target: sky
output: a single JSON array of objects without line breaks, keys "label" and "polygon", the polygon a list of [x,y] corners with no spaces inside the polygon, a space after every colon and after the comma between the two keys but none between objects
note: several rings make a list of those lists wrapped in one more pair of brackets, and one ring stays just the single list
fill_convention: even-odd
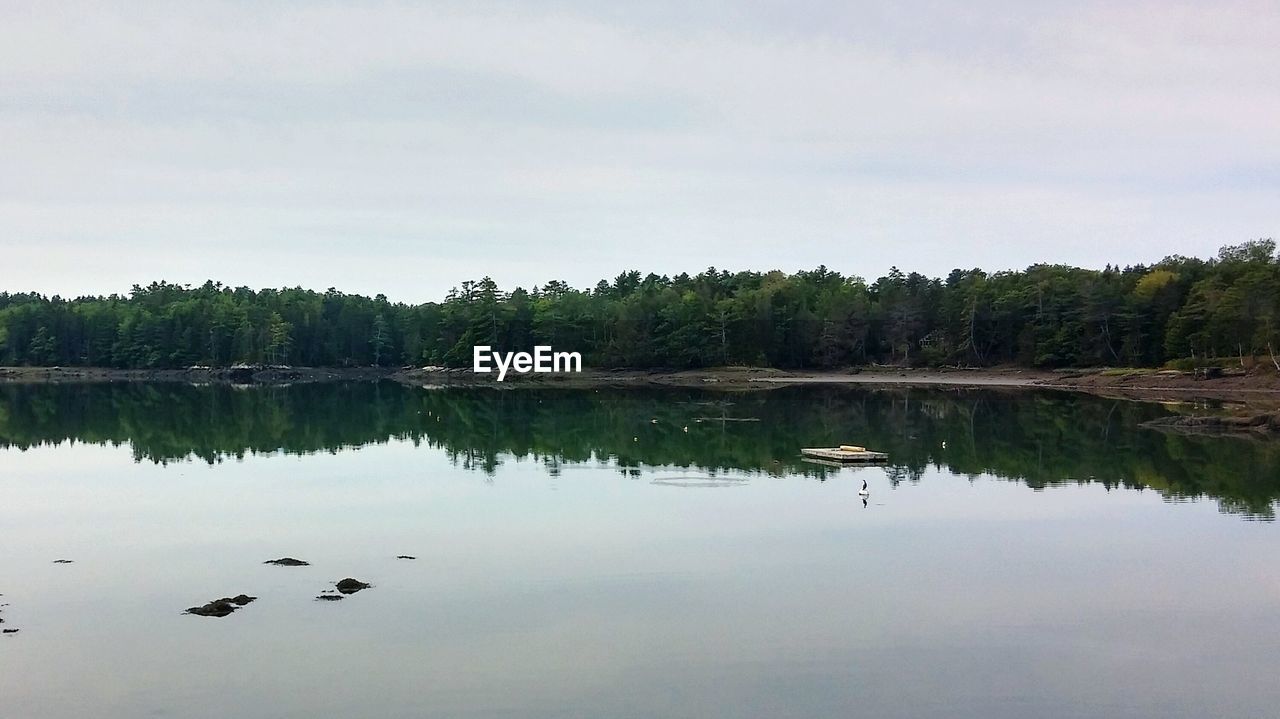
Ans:
[{"label": "sky", "polygon": [[1005,270],[1046,262],[1095,267],[1151,262],[1172,254],[1212,257],[1221,245],[1280,235],[1280,3],[1270,0],[1228,2],[810,2],[443,2],[429,3],[218,2],[0,2],[0,290],[80,295],[119,292],[153,281],[340,289],[410,302],[437,300],[463,280],[491,276],[505,289],[558,279],[583,287],[630,269],[669,274],[707,269],[796,271],[820,266],[874,280],[893,266],[942,277],[954,267]]}]

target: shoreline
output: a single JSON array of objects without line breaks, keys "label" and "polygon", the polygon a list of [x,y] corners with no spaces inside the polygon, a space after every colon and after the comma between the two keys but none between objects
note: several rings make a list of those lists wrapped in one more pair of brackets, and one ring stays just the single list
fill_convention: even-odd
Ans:
[{"label": "shoreline", "polygon": [[852,368],[844,371],[794,371],[765,368],[729,367],[672,371],[616,370],[589,370],[573,375],[518,375],[499,384],[490,377],[475,375],[468,370],[423,371],[413,370],[396,373],[392,379],[417,386],[479,386],[508,387],[547,386],[591,388],[653,386],[700,388],[727,391],[758,391],[800,385],[852,387],[1035,390],[1069,391],[1124,400],[1183,403],[1194,400],[1213,400],[1257,406],[1280,407],[1280,375],[1274,373],[1195,379],[1190,373],[1143,369],[1042,370],[1007,367],[963,369],[941,368],[920,369],[883,367]]},{"label": "shoreline", "polygon": [[1199,380],[1184,372],[1138,369],[1042,370],[1006,367],[965,369],[856,368],[843,371],[793,371],[764,368],[712,368],[696,370],[585,370],[581,373],[546,375],[509,375],[503,383],[496,382],[493,375],[476,375],[468,369],[256,367],[142,370],[83,367],[0,367],[0,384],[36,384],[126,382],[179,382],[191,384],[280,385],[303,383],[392,380],[411,386],[432,387],[460,386],[588,388],[662,386],[741,391],[804,385],[967,388],[1042,389],[1071,391],[1131,400],[1184,402],[1195,398],[1249,402],[1280,402],[1280,374],[1265,371]]}]

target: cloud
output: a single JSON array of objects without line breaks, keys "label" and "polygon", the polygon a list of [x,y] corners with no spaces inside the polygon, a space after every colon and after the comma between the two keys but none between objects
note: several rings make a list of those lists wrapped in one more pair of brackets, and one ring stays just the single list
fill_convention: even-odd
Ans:
[{"label": "cloud", "polygon": [[153,279],[342,287],[411,300],[435,299],[459,280],[489,274],[508,286],[561,277],[581,286],[629,267],[670,273],[706,267],[795,269],[820,264],[871,277],[894,265],[944,275],[952,266],[1016,267],[1042,260],[1095,265],[1155,260],[1168,253],[1211,254],[1219,245],[1277,233],[1280,188],[1280,10],[1272,3],[1057,3],[703,4],[560,4],[326,5],[295,3],[9,5],[0,11],[0,249],[12,260],[0,268],[0,287],[69,293],[117,291]]}]

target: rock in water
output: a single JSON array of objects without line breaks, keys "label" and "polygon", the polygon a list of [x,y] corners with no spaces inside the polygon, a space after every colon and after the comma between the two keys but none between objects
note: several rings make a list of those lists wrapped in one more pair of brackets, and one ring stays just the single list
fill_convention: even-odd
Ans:
[{"label": "rock in water", "polygon": [[317,600],[330,601],[338,601],[344,599],[343,595],[334,593],[336,594],[321,594],[316,597]]},{"label": "rock in water", "polygon": [[3,635],[4,634],[15,634],[19,632],[21,630],[17,629],[6,629],[2,630]]},{"label": "rock in water", "polygon": [[337,590],[343,594],[353,594],[367,588],[371,587],[371,584],[359,581],[353,578],[345,578],[336,584]]},{"label": "rock in water", "polygon": [[185,613],[201,616],[212,617],[224,617],[232,613],[241,607],[255,600],[257,598],[242,594],[232,598],[224,598],[213,600],[202,606],[189,608]]},{"label": "rock in water", "polygon": [[52,562],[55,564],[68,564],[73,563],[73,560],[63,559],[59,559]]},{"label": "rock in water", "polygon": [[292,567],[303,566],[309,566],[309,562],[289,557],[286,557],[277,559],[264,561],[264,563],[280,566],[288,566]]},{"label": "rock in water", "polygon": [[235,611],[238,607],[230,602],[222,600],[215,600],[201,606],[189,608],[186,613],[200,616],[211,617],[224,617],[229,615]]},{"label": "rock in water", "polygon": [[408,560],[415,560],[416,558],[415,556],[407,555],[399,555],[398,554],[397,559]]}]

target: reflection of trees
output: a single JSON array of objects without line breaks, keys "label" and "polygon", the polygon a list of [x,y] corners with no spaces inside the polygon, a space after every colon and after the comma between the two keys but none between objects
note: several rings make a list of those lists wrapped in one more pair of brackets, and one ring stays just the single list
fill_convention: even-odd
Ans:
[{"label": "reflection of trees", "polygon": [[[857,442],[891,454],[890,480],[917,482],[931,465],[962,475],[990,474],[1038,488],[1068,482],[1098,482],[1108,487],[1149,488],[1170,499],[1205,496],[1216,497],[1223,511],[1270,519],[1280,492],[1280,444],[1240,439],[1177,436],[1137,428],[1139,423],[1165,412],[1159,406],[1056,393],[798,388],[728,395],[689,390],[456,389],[426,392],[384,382],[251,388],[136,384],[0,386],[0,446],[21,448],[67,441],[131,445],[136,459],[165,462],[194,457],[212,463],[252,453],[310,453],[402,439],[441,448],[460,466],[489,473],[511,458],[534,459],[556,474],[589,463],[610,463],[629,477],[642,466],[695,467],[707,474],[735,470],[780,475],[797,472],[818,476],[829,470],[799,461],[799,447]],[[755,418],[761,421],[737,422],[725,419]]]}]

